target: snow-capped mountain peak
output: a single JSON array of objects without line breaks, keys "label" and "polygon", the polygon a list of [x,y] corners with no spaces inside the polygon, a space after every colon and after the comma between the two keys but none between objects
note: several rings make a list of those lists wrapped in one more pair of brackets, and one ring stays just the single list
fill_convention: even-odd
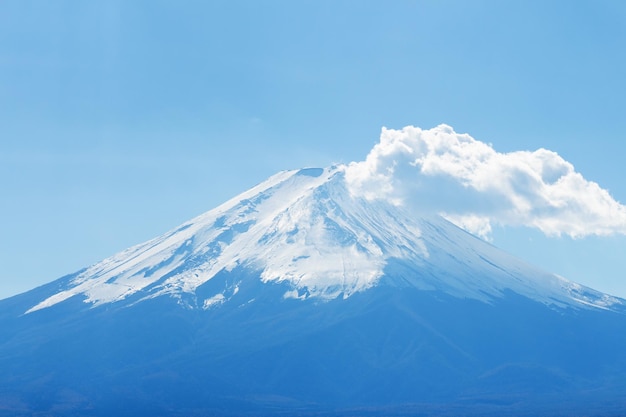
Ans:
[{"label": "snow-capped mountain peak", "polygon": [[[324,300],[344,298],[379,285],[407,285],[428,291],[442,291],[453,296],[488,301],[509,290],[547,304],[605,307],[621,301],[531,267],[460,229],[438,216],[422,218],[405,212],[403,208],[382,200],[367,200],[350,194],[344,178],[345,167],[340,165],[324,169],[314,168],[281,172],[240,195],[161,236],[123,251],[76,274],[66,287],[29,309],[29,313],[54,305],[75,296],[83,296],[85,302],[95,305],[119,301],[138,294],[144,299],[165,295],[176,296],[191,294],[222,271],[234,271],[239,268],[257,272],[257,278],[266,284],[279,283],[288,284],[283,298],[316,298]],[[227,292],[220,292],[198,301],[199,307],[211,308],[238,296],[239,283]]]}]

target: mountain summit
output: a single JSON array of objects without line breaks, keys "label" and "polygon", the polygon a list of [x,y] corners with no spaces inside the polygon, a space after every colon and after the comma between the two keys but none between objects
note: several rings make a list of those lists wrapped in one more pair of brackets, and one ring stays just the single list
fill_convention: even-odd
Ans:
[{"label": "mountain summit", "polygon": [[241,280],[207,298],[197,297],[196,291],[221,272],[244,269],[258,273],[258,279],[265,284],[286,283],[284,298],[331,300],[338,297],[344,298],[379,285],[409,286],[426,291],[439,291],[457,297],[488,301],[503,294],[507,290],[543,303],[561,307],[582,305],[603,308],[622,305],[621,301],[536,269],[461,230],[442,218],[433,216],[423,217],[404,212],[402,208],[382,200],[367,200],[351,195],[345,183],[343,165],[326,169],[314,168],[282,172],[225,203],[161,236],[117,254],[78,273],[60,290],[29,309],[29,313],[49,307],[76,295],[92,306],[128,300],[135,302],[161,296],[175,297],[191,307],[210,308],[226,302],[252,302],[235,296],[240,287],[250,284]]},{"label": "mountain summit", "polygon": [[590,415],[620,415],[626,408],[626,352],[626,302],[532,267],[437,216],[408,212],[402,206],[382,199],[368,199],[352,194],[345,180],[345,166],[283,171],[218,207],[154,239],[128,249],[80,271],[0,303],[0,415],[112,415],[346,415],[566,415],[574,409]]}]

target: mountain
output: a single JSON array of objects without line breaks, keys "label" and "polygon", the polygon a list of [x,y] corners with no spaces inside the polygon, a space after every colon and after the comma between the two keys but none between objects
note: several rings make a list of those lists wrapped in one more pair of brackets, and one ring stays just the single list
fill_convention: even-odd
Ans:
[{"label": "mountain", "polygon": [[367,200],[351,194],[344,179],[345,166],[282,172],[216,208],[156,238],[38,288],[0,302],[0,415],[104,416],[109,415],[217,416],[304,415],[344,416],[379,415],[572,415],[622,415],[626,410],[626,302],[537,269],[462,230],[442,218],[410,212],[385,200]]}]

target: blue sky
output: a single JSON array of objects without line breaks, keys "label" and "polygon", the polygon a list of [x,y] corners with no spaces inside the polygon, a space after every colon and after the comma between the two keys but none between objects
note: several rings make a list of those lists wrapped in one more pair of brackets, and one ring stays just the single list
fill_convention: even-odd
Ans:
[{"label": "blue sky", "polygon": [[[503,152],[548,148],[569,162],[588,180],[597,182],[618,201],[626,202],[623,158],[626,153],[624,105],[626,83],[626,3],[619,1],[404,1],[385,2],[351,1],[66,1],[44,2],[9,0],[0,3],[0,261],[0,297],[8,296],[54,279],[155,236],[241,192],[279,170],[363,160],[378,141],[382,126],[398,129],[411,124],[426,129],[445,123]],[[535,229],[495,227],[492,242],[529,261],[571,279],[625,297],[626,237],[548,238]]]}]

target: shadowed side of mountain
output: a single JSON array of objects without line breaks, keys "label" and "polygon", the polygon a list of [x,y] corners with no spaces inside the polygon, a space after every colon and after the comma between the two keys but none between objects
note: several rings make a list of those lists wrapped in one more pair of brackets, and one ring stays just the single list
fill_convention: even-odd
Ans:
[{"label": "shadowed side of mountain", "polygon": [[[529,409],[536,415],[554,415],[553,404],[562,403],[600,415],[604,403],[626,407],[625,357],[626,345],[625,320],[621,314],[591,310],[557,310],[511,293],[491,304],[406,287],[384,286],[343,299],[327,301],[282,299],[286,286],[250,280],[260,287],[240,289],[241,300],[205,309],[180,308],[187,301],[163,296],[128,307],[113,304],[67,315],[67,310],[80,307],[78,298],[20,318],[24,326],[2,331],[0,391],[0,415],[30,415],[39,414],[99,416],[110,415],[294,415],[381,415],[414,415],[418,408],[423,415],[443,415],[453,409],[466,414],[523,415]],[[215,278],[226,283],[241,277],[226,273]],[[250,303],[246,293],[257,295]]]}]

